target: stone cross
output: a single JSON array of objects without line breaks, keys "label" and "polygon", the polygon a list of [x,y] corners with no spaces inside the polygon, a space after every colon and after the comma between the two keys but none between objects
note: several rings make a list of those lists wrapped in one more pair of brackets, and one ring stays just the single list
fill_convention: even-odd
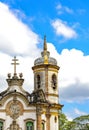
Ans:
[{"label": "stone cross", "polygon": [[12,61],[15,62],[10,64],[14,65],[14,74],[16,74],[16,65],[19,65],[19,63],[17,63],[18,59],[17,60],[15,55],[13,60],[12,58]]}]

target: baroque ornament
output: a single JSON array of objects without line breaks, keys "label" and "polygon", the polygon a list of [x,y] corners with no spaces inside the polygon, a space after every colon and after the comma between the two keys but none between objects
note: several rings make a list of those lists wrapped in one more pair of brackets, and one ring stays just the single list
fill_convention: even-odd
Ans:
[{"label": "baroque ornament", "polygon": [[13,100],[8,103],[6,109],[7,114],[9,115],[15,120],[21,115],[23,114],[23,106],[20,101],[17,100],[16,97],[13,97]]}]

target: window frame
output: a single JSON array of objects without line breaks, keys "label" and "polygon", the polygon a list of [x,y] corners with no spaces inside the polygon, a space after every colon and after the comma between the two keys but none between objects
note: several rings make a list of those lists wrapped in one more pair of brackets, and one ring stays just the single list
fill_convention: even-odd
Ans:
[{"label": "window frame", "polygon": [[2,129],[0,129],[0,130],[4,130],[4,120],[2,119],[0,119],[0,123],[2,123]]},{"label": "window frame", "polygon": [[51,78],[52,82],[52,86],[53,90],[56,90],[57,88],[57,77],[55,73],[54,74],[53,73]]},{"label": "window frame", "polygon": [[45,130],[45,121],[43,119],[41,124],[42,126],[42,130]]},{"label": "window frame", "polygon": [[40,89],[41,85],[41,78],[39,74],[38,73],[36,77],[37,81],[37,89]]},{"label": "window frame", "polygon": [[25,121],[25,129],[27,130],[27,123],[32,123],[33,125],[31,126],[33,126],[32,130],[34,130],[34,120],[32,119],[28,119],[26,120]]}]

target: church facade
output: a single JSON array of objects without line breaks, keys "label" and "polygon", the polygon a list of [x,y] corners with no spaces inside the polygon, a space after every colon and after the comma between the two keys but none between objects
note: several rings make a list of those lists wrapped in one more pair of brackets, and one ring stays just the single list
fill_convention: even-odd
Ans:
[{"label": "church facade", "polygon": [[50,57],[50,53],[47,49],[46,38],[44,38],[44,43],[43,50],[41,53],[41,57],[37,58],[34,62],[34,66],[32,68],[34,75],[34,89],[32,93],[30,93],[24,90],[23,87],[24,80],[23,77],[23,73],[17,74],[16,70],[16,66],[18,61],[15,56],[12,63],[14,66],[14,73],[12,74],[8,73],[6,81],[7,81],[8,87],[6,90],[0,93],[0,130],[59,130],[59,122],[58,118],[59,114],[59,110],[63,109],[61,104],[59,104],[58,84],[58,76],[59,66],[57,66],[57,62],[55,58]]}]

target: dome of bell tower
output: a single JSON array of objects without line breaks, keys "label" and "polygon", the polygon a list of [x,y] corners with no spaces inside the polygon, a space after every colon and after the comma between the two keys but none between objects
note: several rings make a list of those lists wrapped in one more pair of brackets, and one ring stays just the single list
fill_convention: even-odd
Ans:
[{"label": "dome of bell tower", "polygon": [[34,62],[34,65],[38,65],[45,64],[57,65],[57,60],[55,59],[56,58],[50,57],[50,53],[51,52],[47,51],[47,49],[46,36],[44,36],[44,42],[43,51],[41,53],[41,57],[37,58]]}]

